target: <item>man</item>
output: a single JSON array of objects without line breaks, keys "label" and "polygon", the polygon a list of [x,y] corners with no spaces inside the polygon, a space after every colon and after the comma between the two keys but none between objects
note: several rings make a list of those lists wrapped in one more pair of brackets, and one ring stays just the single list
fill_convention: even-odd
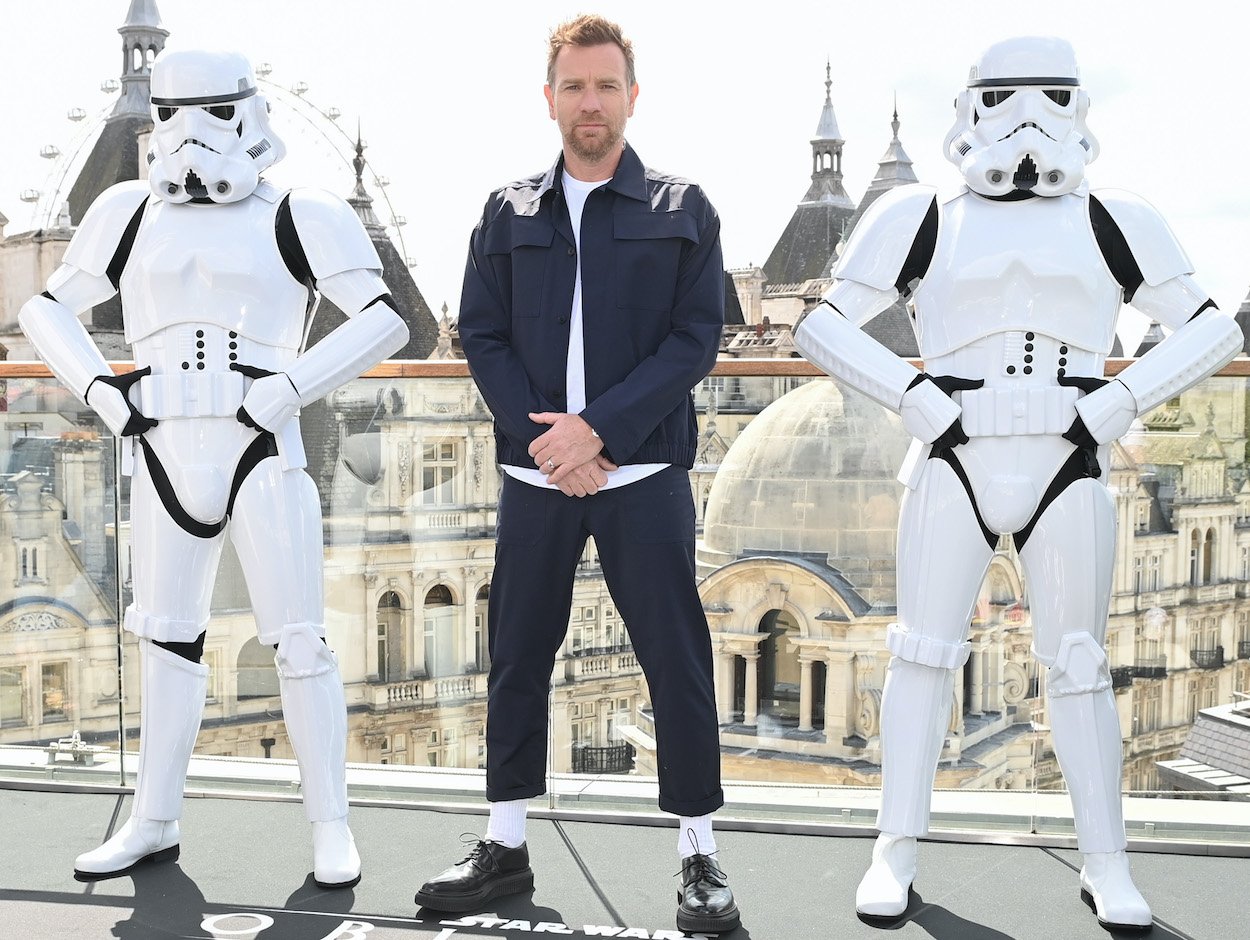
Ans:
[{"label": "man", "polygon": [[[153,64],[149,179],[113,185],[93,203],[43,294],[23,305],[19,323],[49,368],[124,441],[123,472],[134,473],[130,496],[135,600],[125,613],[125,629],[138,636],[142,694],[140,755],[131,817],[103,845],[76,858],[76,875],[83,880],[120,876],[140,864],[178,857],[183,786],[204,705],[209,668],[201,662],[217,565],[227,533],[242,563],[261,643],[274,645],[284,719],[299,765],[305,810],[313,828],[314,879],[321,887],[350,887],[360,879],[360,860],[347,821],[345,700],[336,658],[325,642],[322,588],[322,536],[319,498],[305,467],[298,416],[300,410],[401,348],[408,332],[381,278],[381,262],[350,205],[321,190],[278,190],[260,175],[285,154],[247,59],[235,53],[167,51]],[[119,292],[137,370],[116,377],[77,317]],[[310,349],[302,350],[305,321],[317,290],[351,318]]]},{"label": "man", "polygon": [[[1070,44],[1052,37],[1018,37],[991,45],[972,68],[944,148],[967,184],[953,199],[939,200],[930,186],[900,186],[871,205],[839,260],[833,285],[797,331],[796,341],[808,359],[897,412],[915,439],[901,478],[908,488],[899,512],[898,615],[886,634],[891,657],[882,700],[883,793],[872,863],[857,889],[857,911],[868,917],[903,916],[917,868],[917,838],[928,830],[931,791],[950,718],[956,672],[969,658],[968,628],[980,586],[1003,534],[1011,536],[1028,583],[1036,654],[1047,667],[1048,710],[1057,758],[1073,801],[1082,893],[1105,926],[1149,929],[1152,911],[1131,880],[1121,806],[1121,730],[1104,644],[1114,557],[1116,508],[1106,486],[1110,446],[1142,415],[1218,369],[1240,351],[1243,339],[1234,320],[1218,311],[1194,278],[1192,266],[1158,212],[1135,195],[1115,190],[1090,191],[1083,174],[1099,148],[1085,121],[1089,103]],[[1121,304],[1126,301],[1175,332],[1111,381],[1102,379]],[[925,374],[899,359],[858,328],[901,296],[908,297]]]},{"label": "man", "polygon": [[458,323],[469,367],[495,418],[497,456],[505,474],[499,507],[496,562],[489,605],[490,675],[487,736],[487,796],[492,808],[486,834],[466,859],[424,885],[415,897],[420,904],[443,911],[469,911],[500,895],[527,890],[534,884],[524,840],[526,800],[545,791],[548,686],[554,659],[566,633],[575,568],[588,536],[594,536],[609,590],[628,627],[655,706],[661,809],[680,816],[679,850],[683,860],[678,926],[687,931],[727,931],[738,924],[738,911],[716,856],[710,814],[723,804],[709,632],[695,586],[693,502],[687,475],[696,447],[696,420],[690,391],[714,364],[723,321],[723,273],[717,214],[697,185],[645,169],[622,135],[638,94],[631,45],[616,25],[596,16],[583,16],[557,27],[550,36],[546,99],[563,138],[562,155],[548,172],[494,192],[472,236]]}]

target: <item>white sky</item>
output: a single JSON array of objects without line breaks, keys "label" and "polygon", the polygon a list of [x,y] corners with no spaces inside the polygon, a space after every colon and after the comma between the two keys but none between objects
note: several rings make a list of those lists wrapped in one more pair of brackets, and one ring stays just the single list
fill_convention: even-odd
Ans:
[{"label": "white sky", "polygon": [[[810,146],[823,101],[826,55],[832,59],[833,101],[845,145],[845,184],[853,200],[862,195],[888,142],[893,94],[897,91],[903,140],[922,182],[957,185],[957,172],[939,153],[967,68],[985,44],[1012,35],[1048,31],[1074,42],[1092,104],[1088,123],[1102,143],[1102,156],[1088,171],[1093,184],[1136,191],[1160,208],[1188,250],[1202,282],[1223,309],[1235,312],[1250,287],[1250,127],[1245,116],[1250,84],[1243,19],[1225,0],[942,4],[909,0],[845,3],[780,0],[745,6],[606,0],[594,6],[546,1],[431,3],[397,0],[157,0],[171,44],[233,47],[274,67],[270,80],[285,87],[307,81],[307,100],[343,111],[339,124],[352,132],[360,119],[374,170],[389,177],[391,203],[409,222],[402,231],[415,278],[432,308],[457,305],[467,237],[491,188],[544,169],[558,152],[559,138],[542,96],[546,34],[553,23],[589,8],[618,20],[635,43],[641,95],[627,135],[647,164],[701,182],[721,214],[726,266],[763,263],[810,181]],[[109,102],[98,85],[121,72],[119,27],[129,0],[4,0],[0,5],[0,76],[4,80],[5,131],[0,138],[0,211],[10,218],[9,234],[30,227],[31,211],[17,196],[26,187],[46,189],[50,164],[37,153],[48,142],[67,150],[78,130],[64,115],[73,106],[95,113]],[[284,174],[348,195],[351,170],[337,170],[322,139],[298,133],[287,145],[307,156]]]}]

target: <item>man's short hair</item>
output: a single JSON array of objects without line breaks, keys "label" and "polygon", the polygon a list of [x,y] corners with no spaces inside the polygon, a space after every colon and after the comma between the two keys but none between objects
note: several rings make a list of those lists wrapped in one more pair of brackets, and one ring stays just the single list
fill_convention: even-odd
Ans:
[{"label": "man's short hair", "polygon": [[556,59],[560,50],[567,46],[587,47],[611,43],[619,47],[625,57],[627,85],[632,87],[636,82],[634,55],[632,42],[624,36],[619,25],[596,14],[583,14],[554,28],[550,34],[547,75],[547,84],[554,85]]}]

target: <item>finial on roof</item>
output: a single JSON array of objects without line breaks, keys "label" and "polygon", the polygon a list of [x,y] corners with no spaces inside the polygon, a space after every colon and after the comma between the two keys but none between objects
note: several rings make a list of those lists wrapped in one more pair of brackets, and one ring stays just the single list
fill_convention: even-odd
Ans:
[{"label": "finial on roof", "polygon": [[362,137],[360,123],[358,118],[357,140],[355,146],[355,155],[352,161],[356,176],[356,190],[355,194],[359,198],[368,196],[364,189],[363,178],[363,174],[366,164],[364,153],[365,146]]},{"label": "finial on roof", "polygon": [[831,104],[831,87],[832,83],[831,78],[831,62],[829,57],[827,55],[826,68],[826,80],[825,84],[826,88],[826,102]]},{"label": "finial on roof", "polygon": [[893,132],[893,142],[898,142],[900,125],[897,106],[897,93],[895,90],[894,95],[894,102],[893,115],[891,125]]},{"label": "finial on roof", "polygon": [[359,119],[358,121],[357,136],[352,164],[354,168],[356,180],[353,192],[347,201],[355,209],[371,236],[385,232],[372,207],[373,201],[365,186],[363,178],[367,162],[364,156],[365,145],[363,141]]}]

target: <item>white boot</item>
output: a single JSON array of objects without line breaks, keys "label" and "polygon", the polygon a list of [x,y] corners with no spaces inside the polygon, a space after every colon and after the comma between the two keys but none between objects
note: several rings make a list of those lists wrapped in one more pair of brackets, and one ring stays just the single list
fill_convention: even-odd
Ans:
[{"label": "white boot", "polygon": [[187,769],[202,716],[209,667],[185,659],[144,639],[140,639],[141,685],[141,742],[132,815],[111,839],[96,849],[81,855],[75,860],[75,875],[85,878],[103,878],[124,874],[141,862],[176,859],[179,851],[179,820]]},{"label": "white boot", "polygon": [[348,809],[345,774],[347,726],[345,697],[336,659],[311,624],[295,624],[284,627],[276,659],[285,723],[299,766],[306,816],[313,823],[314,881],[322,888],[350,887],[360,880],[361,862],[347,820]]},{"label": "white boot", "polygon": [[871,917],[900,917],[908,906],[910,887],[915,878],[917,869],[917,838],[882,832],[874,844],[871,865],[859,884],[856,894],[856,912]]},{"label": "white boot", "polygon": [[1084,862],[1080,875],[1081,893],[1093,906],[1100,923],[1107,927],[1148,928],[1152,923],[1152,913],[1146,901],[1133,884],[1126,851],[1104,853],[1088,853],[1083,856]]},{"label": "white boot", "polygon": [[113,837],[97,848],[78,856],[75,861],[75,874],[80,880],[113,877],[127,873],[141,862],[153,862],[178,859],[179,853],[179,825],[177,820],[166,821],[143,818],[131,815]]},{"label": "white boot", "polygon": [[1072,800],[1079,848],[1085,860],[1080,879],[1082,894],[1092,903],[1100,922],[1107,926],[1148,927],[1152,922],[1150,908],[1132,882],[1125,848],[1126,842],[1121,806],[1122,744],[1117,710],[1104,651],[1092,636],[1084,632],[1064,635],[1048,678],[1049,710],[1055,752]]}]

